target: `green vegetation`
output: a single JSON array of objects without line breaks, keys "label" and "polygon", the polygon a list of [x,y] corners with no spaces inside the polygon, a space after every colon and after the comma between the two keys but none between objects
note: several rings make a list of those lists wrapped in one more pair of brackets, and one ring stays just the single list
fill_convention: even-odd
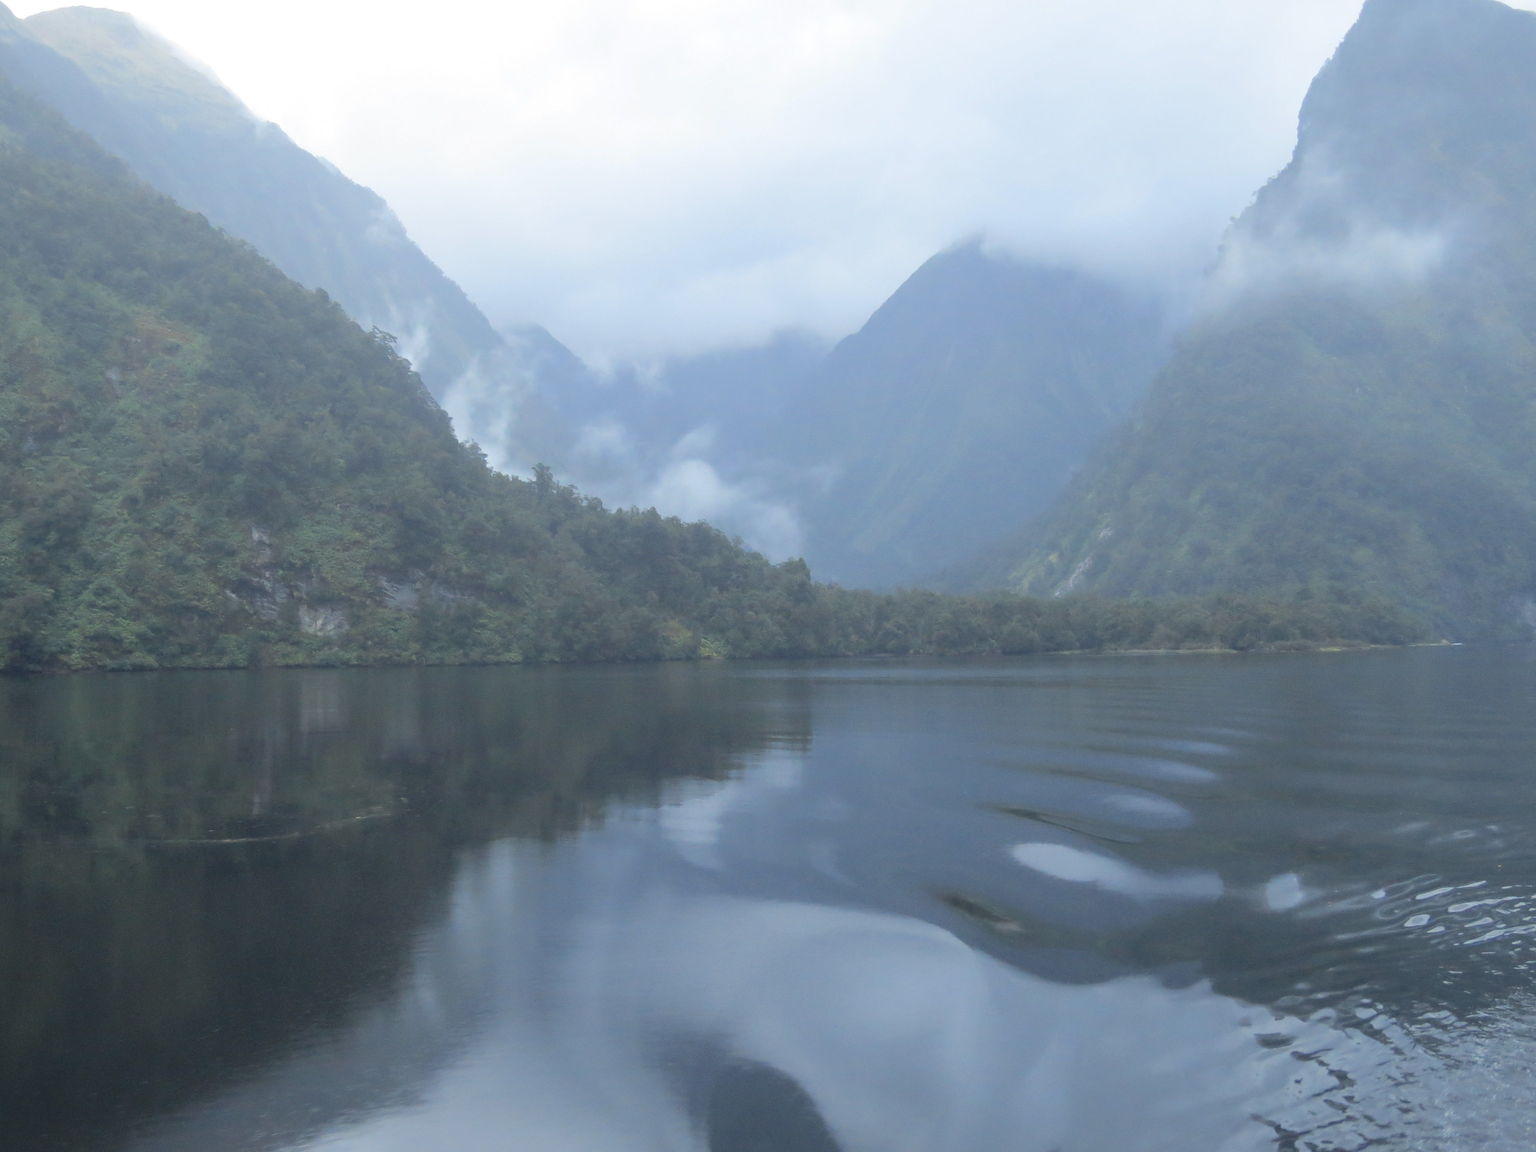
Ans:
[{"label": "green vegetation", "polygon": [[[383,326],[410,343],[414,365],[434,395],[443,400],[468,376],[481,383],[458,398],[474,397],[473,417],[491,452],[514,454],[521,463],[542,453],[534,445],[560,441],[539,398],[526,396],[522,382],[537,358],[574,358],[541,329],[509,343],[413,242],[383,199],[293,143],[277,126],[260,120],[212,76],[129,15],[98,8],[69,7],[10,22],[11,44],[0,43],[0,68],[19,88],[53,108],[152,187],[254,247],[289,276],[308,288],[325,290],[360,326]],[[557,379],[554,366],[541,364],[532,370]]]}]

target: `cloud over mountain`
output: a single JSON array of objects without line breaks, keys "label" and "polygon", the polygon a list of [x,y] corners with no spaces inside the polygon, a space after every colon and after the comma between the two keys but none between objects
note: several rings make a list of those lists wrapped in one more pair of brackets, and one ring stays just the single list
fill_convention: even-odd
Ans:
[{"label": "cloud over mountain", "polygon": [[251,106],[392,202],[415,240],[499,322],[538,321],[583,354],[626,357],[752,340],[784,325],[809,324],[832,336],[852,331],[923,259],[961,236],[985,230],[1025,256],[1120,274],[1160,277],[1204,263],[1226,223],[1287,156],[1299,96],[1359,10],[1354,0],[1300,0],[1284,5],[1237,5],[1218,0],[1032,0],[970,0],[958,5],[929,0],[738,0],[726,6],[691,0],[573,0],[569,4],[492,6],[447,0],[432,8],[340,1],[198,4],[185,0],[135,0],[134,12],[211,65]]}]

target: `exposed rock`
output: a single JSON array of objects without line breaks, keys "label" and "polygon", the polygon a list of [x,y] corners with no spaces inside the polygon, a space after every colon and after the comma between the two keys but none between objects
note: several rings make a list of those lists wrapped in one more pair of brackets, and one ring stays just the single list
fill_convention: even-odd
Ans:
[{"label": "exposed rock", "polygon": [[301,603],[298,610],[298,618],[301,631],[311,635],[335,635],[346,631],[349,626],[349,617],[345,608],[333,606],[319,606]]}]

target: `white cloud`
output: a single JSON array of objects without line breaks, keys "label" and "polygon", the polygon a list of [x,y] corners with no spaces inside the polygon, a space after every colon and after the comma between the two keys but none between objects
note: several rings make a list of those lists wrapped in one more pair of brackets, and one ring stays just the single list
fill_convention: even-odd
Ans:
[{"label": "white cloud", "polygon": [[959,236],[985,230],[1018,250],[1151,277],[1186,270],[1207,260],[1223,227],[1288,156],[1304,88],[1357,14],[1360,0],[1293,0],[1285,5],[1192,0],[571,0],[558,4],[330,0],[131,0],[135,14],[203,59],[259,113],[388,198],[418,242],[498,321],[537,320],[587,355],[640,356],[750,339],[793,323],[836,335],[852,329],[925,257]]},{"label": "white cloud", "polygon": [[1223,306],[1241,295],[1281,290],[1296,283],[1325,283],[1371,291],[1419,283],[1440,265],[1450,247],[1451,231],[1428,229],[1404,230],[1361,219],[1350,228],[1342,239],[1324,242],[1294,235],[1281,242],[1259,241],[1243,234],[1235,235],[1226,246],[1205,293],[1207,305]]},{"label": "white cloud", "polygon": [[573,454],[577,460],[601,464],[628,466],[636,453],[633,438],[623,425],[613,419],[603,419],[582,427],[579,431],[574,444]]},{"label": "white cloud", "polygon": [[[1436,270],[1446,258],[1459,229],[1452,222],[1406,226],[1375,218],[1357,206],[1360,199],[1325,150],[1311,150],[1293,169],[1283,215],[1267,212],[1260,223],[1246,222],[1226,236],[1219,259],[1199,293],[1199,307],[1207,310],[1224,308],[1240,298],[1282,291],[1300,284],[1322,284],[1370,292],[1417,285]],[[1326,232],[1319,232],[1317,220],[1329,221]]]},{"label": "white cloud", "polygon": [[766,495],[750,483],[734,484],[726,481],[709,461],[696,456],[685,456],[668,461],[640,503],[687,521],[704,520],[740,537],[750,547],[776,562],[801,553],[802,535],[797,516],[790,506]]},{"label": "white cloud", "polygon": [[703,520],[732,535],[740,537],[747,546],[777,562],[803,553],[803,531],[796,508],[769,478],[751,475],[728,479],[711,459],[715,454],[715,430],[708,425],[692,429],[661,453],[648,453],[624,424],[609,415],[582,426],[576,433],[573,455],[573,478],[583,490],[599,496],[610,507],[655,507],[661,514],[691,521]]}]

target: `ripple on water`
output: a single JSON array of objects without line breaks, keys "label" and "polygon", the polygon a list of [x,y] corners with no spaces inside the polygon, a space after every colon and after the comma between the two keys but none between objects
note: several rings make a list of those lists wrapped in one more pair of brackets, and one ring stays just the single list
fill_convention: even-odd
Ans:
[{"label": "ripple on water", "polygon": [[1117,816],[1143,828],[1172,830],[1187,828],[1193,823],[1193,816],[1184,806],[1165,797],[1143,792],[1120,791],[1105,797],[1105,803]]},{"label": "ripple on water", "polygon": [[1161,873],[1146,871],[1119,859],[1060,843],[1030,842],[1015,845],[1010,853],[1016,862],[1033,871],[1056,880],[1092,887],[1137,900],[1215,900],[1223,895],[1226,886],[1215,872],[1192,869]]}]

